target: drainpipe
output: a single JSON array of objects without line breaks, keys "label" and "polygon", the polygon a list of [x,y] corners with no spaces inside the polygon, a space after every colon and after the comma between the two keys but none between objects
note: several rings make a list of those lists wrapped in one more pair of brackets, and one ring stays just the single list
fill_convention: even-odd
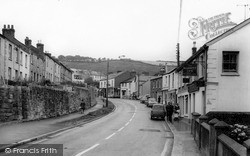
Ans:
[{"label": "drainpipe", "polygon": [[205,85],[205,89],[204,100],[205,98],[204,103],[204,109],[203,107],[204,111],[203,109],[204,113],[205,116],[206,112],[206,104],[207,98],[206,100],[207,86],[207,63],[208,53],[207,52],[209,47],[207,45],[204,50],[205,50],[205,57],[206,55],[205,62],[205,73],[204,77]]}]

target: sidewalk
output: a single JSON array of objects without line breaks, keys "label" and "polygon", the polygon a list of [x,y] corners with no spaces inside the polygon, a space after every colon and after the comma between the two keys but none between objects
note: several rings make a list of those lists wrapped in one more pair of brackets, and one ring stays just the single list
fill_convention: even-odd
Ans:
[{"label": "sidewalk", "polygon": [[[95,106],[88,109],[84,111],[84,114],[80,114],[79,112],[74,113],[59,117],[41,120],[35,121],[22,122],[9,124],[1,124],[0,127],[0,144],[19,144],[17,143],[28,141],[29,139],[45,135],[46,134],[52,133],[56,131],[61,131],[68,128],[65,124],[61,124],[59,123],[73,119],[78,118],[103,107],[103,103],[100,98],[96,98],[97,103]],[[2,146],[4,145],[0,145],[0,147]]]},{"label": "sidewalk", "polygon": [[195,142],[190,130],[191,126],[186,119],[181,119],[178,121],[173,121],[173,123],[171,123],[166,121],[166,122],[170,128],[174,136],[174,142],[172,152],[172,156],[201,156],[200,152],[196,143]]}]

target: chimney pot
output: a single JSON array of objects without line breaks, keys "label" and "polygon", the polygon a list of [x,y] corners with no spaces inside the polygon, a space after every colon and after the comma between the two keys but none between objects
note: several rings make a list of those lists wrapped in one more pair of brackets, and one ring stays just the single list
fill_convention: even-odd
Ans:
[{"label": "chimney pot", "polygon": [[196,53],[197,49],[196,46],[196,42],[194,41],[193,43],[192,54]]},{"label": "chimney pot", "polygon": [[14,38],[15,36],[15,31],[13,25],[12,25],[10,29],[10,25],[7,25],[7,29],[5,24],[3,30],[2,28],[2,33],[4,36]]}]

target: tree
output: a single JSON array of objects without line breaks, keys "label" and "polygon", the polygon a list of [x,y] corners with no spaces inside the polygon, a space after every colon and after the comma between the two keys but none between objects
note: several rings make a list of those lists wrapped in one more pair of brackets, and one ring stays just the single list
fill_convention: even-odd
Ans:
[{"label": "tree", "polygon": [[93,82],[94,82],[92,77],[87,77],[89,78],[86,78],[84,82],[88,84],[89,85],[93,84]]},{"label": "tree", "polygon": [[60,61],[65,61],[66,59],[67,58],[63,55],[59,55],[58,58]]}]

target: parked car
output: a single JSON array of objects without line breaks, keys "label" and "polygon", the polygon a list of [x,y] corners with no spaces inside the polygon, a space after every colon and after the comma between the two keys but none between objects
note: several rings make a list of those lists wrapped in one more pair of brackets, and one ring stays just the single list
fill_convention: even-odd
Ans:
[{"label": "parked car", "polygon": [[148,100],[149,96],[148,93],[147,95],[141,96],[140,101],[140,103],[144,103]]},{"label": "parked car", "polygon": [[152,107],[154,104],[158,104],[158,103],[155,98],[149,98],[146,104],[148,107]]},{"label": "parked car", "polygon": [[151,119],[156,118],[164,119],[165,117],[166,111],[165,113],[164,105],[160,104],[154,104],[151,110]]}]

